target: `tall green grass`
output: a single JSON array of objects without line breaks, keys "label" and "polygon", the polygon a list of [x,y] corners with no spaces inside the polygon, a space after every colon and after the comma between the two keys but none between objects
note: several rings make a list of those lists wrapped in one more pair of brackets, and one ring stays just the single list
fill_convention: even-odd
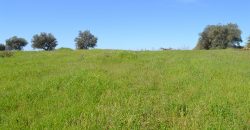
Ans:
[{"label": "tall green grass", "polygon": [[86,51],[72,51],[63,49],[59,51],[47,52],[16,52],[12,57],[4,58],[0,58],[0,129],[115,129],[226,129],[250,129],[250,51],[221,50],[215,51],[157,51],[153,52],[147,51],[136,52],[130,51],[96,50]]}]

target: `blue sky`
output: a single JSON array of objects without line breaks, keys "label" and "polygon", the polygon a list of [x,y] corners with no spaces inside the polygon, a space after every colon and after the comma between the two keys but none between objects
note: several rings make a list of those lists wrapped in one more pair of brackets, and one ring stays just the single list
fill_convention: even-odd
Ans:
[{"label": "blue sky", "polygon": [[225,24],[230,22],[237,23],[243,32],[242,38],[245,42],[250,33],[250,19],[249,15],[250,9],[250,0],[0,0],[0,43],[4,43],[6,39],[15,35],[26,39],[30,42],[24,50],[32,50],[30,43],[33,35],[42,32],[49,32],[54,34],[58,41],[58,47],[66,47],[75,48],[74,38],[78,35],[78,30],[89,30],[99,38],[97,48],[106,49],[129,49],[133,50],[148,49],[158,49],[161,47],[169,47],[181,49],[192,49],[195,45],[199,36],[198,34],[203,30],[206,25],[220,23]]}]

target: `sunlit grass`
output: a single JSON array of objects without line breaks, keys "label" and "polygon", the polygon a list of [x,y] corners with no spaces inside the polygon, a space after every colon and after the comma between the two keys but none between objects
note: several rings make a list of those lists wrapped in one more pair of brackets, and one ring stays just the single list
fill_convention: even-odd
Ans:
[{"label": "sunlit grass", "polygon": [[12,57],[4,58],[0,58],[0,129],[115,129],[250,129],[250,51],[225,50],[209,51],[157,51],[153,52],[147,51],[136,52],[130,51],[96,50],[86,51],[74,51],[63,49],[59,51],[47,52],[16,52]]}]

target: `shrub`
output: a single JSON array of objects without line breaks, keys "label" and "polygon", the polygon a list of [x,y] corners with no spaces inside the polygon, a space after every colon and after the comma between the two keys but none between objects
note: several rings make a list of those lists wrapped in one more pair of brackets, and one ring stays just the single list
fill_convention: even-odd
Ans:
[{"label": "shrub", "polygon": [[0,56],[1,58],[12,57],[14,55],[13,52],[7,51],[2,51],[1,53],[0,51]]},{"label": "shrub", "polygon": [[250,37],[249,35],[246,47],[249,48],[250,48]]},{"label": "shrub", "polygon": [[70,48],[66,48],[62,47],[56,50],[61,51],[72,51],[74,50]]}]

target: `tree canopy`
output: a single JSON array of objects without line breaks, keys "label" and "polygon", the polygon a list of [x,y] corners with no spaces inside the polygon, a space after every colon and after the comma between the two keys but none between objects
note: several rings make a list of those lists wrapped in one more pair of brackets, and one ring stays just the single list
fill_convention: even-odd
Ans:
[{"label": "tree canopy", "polygon": [[13,50],[22,50],[24,46],[25,47],[28,43],[24,38],[19,38],[16,36],[14,36],[6,40],[6,47],[8,47],[8,49]]},{"label": "tree canopy", "polygon": [[0,44],[0,51],[6,50],[5,49],[5,45],[4,44]]},{"label": "tree canopy", "polygon": [[47,50],[45,51],[49,51],[54,50],[57,45],[58,45],[57,42],[56,38],[50,33],[43,33],[35,35],[34,34],[32,41],[33,44],[32,45],[33,48],[42,49]]},{"label": "tree canopy", "polygon": [[83,31],[85,32],[80,31],[78,37],[75,38],[76,46],[77,49],[85,49],[94,48],[96,45],[98,39],[92,34],[91,33],[90,31]]},{"label": "tree canopy", "polygon": [[239,48],[241,47],[240,44],[242,42],[241,33],[242,33],[237,24],[234,24],[230,23],[226,25],[208,25],[200,35],[200,37],[196,46],[195,49],[203,49],[207,50],[212,49],[218,49],[235,48]]}]

